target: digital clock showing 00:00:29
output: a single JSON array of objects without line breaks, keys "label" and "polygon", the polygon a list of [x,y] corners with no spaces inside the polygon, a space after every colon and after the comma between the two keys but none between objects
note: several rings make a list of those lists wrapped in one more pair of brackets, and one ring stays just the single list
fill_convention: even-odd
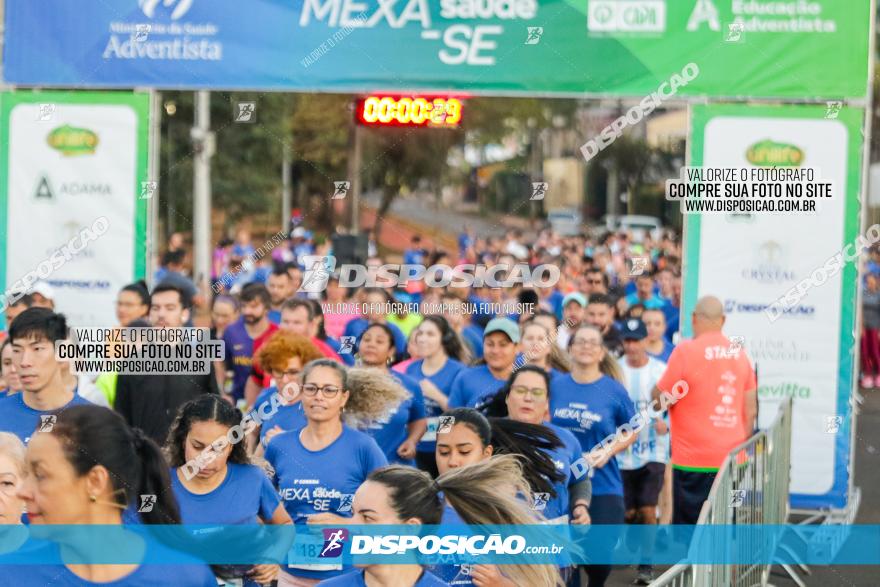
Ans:
[{"label": "digital clock showing 00:00:29", "polygon": [[459,99],[451,98],[445,98],[403,97],[399,98],[371,96],[358,101],[358,120],[364,124],[375,125],[428,125],[438,127],[457,127],[462,117],[462,105]]}]

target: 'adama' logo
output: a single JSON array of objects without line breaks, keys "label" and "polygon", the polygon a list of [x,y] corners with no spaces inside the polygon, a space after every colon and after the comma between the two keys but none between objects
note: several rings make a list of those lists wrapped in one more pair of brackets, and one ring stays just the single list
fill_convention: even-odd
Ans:
[{"label": "'adama' logo", "polygon": [[349,536],[349,531],[346,529],[323,529],[324,543],[321,553],[319,554],[319,558],[337,558],[342,554],[345,542]]},{"label": "'adama' logo", "polygon": [[186,14],[194,0],[138,0],[138,4],[147,18],[154,18],[156,9],[160,3],[166,8],[177,4],[171,13],[171,20],[177,20]]}]

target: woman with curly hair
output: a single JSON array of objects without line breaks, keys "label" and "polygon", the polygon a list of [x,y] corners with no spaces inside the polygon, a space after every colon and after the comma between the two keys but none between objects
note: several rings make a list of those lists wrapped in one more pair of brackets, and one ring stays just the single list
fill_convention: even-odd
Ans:
[{"label": "woman with curly hair", "polygon": [[304,365],[324,356],[306,337],[282,330],[273,335],[258,351],[256,359],[266,372],[272,376],[274,384],[263,391],[256,400],[253,412],[260,423],[258,430],[260,444],[264,447],[273,436],[281,432],[305,426],[305,418],[300,401],[299,388],[299,377]]},{"label": "woman with curly hair", "polygon": [[[241,425],[242,418],[239,412],[227,402],[215,395],[204,395],[183,405],[170,430],[166,446],[171,472],[171,486],[178,503],[182,524],[222,524],[226,525],[255,524],[259,521],[266,524],[291,524],[291,520],[267,476],[261,468],[251,464],[243,441],[243,432],[234,433],[233,428]],[[225,565],[214,570],[223,579],[242,578],[244,587],[271,583],[276,577],[279,569],[277,565]]]}]

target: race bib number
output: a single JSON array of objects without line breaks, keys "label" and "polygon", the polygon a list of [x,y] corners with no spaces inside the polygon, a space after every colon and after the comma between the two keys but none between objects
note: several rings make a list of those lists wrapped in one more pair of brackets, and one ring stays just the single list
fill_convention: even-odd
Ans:
[{"label": "race bib number", "polygon": [[426,432],[422,435],[421,441],[426,442],[435,442],[437,437],[437,433],[439,422],[439,417],[433,417],[427,419],[427,428]]},{"label": "race bib number", "polygon": [[288,569],[295,569],[313,571],[331,571],[342,570],[342,564],[323,563],[305,564],[296,561],[300,561],[304,558],[314,559],[318,559],[324,547],[324,541],[322,536],[314,534],[298,534],[294,546],[288,554]]}]

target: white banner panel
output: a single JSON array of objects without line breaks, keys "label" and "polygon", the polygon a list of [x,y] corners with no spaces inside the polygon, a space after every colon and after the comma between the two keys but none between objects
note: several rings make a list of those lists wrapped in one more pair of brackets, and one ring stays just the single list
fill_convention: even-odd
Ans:
[{"label": "white banner panel", "polygon": [[[108,326],[116,324],[115,299],[119,288],[143,275],[143,214],[146,208],[140,199],[147,148],[145,111],[131,101],[133,97],[146,104],[148,97],[129,94],[13,94],[3,95],[8,149],[5,171],[5,290],[8,294],[22,287],[32,286],[35,279],[48,283],[54,291],[56,310],[65,314],[72,326]],[[103,103],[116,96],[124,103]],[[91,103],[81,103],[89,97],[97,98]]]},{"label": "white banner panel", "polygon": [[791,492],[794,507],[843,506],[848,482],[850,405],[855,300],[854,263],[849,263],[843,270],[825,271],[826,279],[772,322],[765,308],[805,278],[811,276],[853,239],[858,217],[858,173],[860,136],[853,136],[851,121],[860,121],[859,111],[849,112],[846,120],[823,118],[825,108],[760,108],[740,106],[695,107],[691,164],[709,168],[753,168],[763,164],[755,159],[756,147],[771,145],[780,152],[797,153],[786,165],[816,169],[822,180],[834,183],[833,197],[822,199],[817,213],[687,215],[687,254],[684,315],[690,312],[697,298],[713,294],[724,302],[726,321],[724,331],[729,336],[742,336],[747,351],[758,369],[761,426],[768,425],[776,413],[776,402],[787,396],[794,397]]}]

